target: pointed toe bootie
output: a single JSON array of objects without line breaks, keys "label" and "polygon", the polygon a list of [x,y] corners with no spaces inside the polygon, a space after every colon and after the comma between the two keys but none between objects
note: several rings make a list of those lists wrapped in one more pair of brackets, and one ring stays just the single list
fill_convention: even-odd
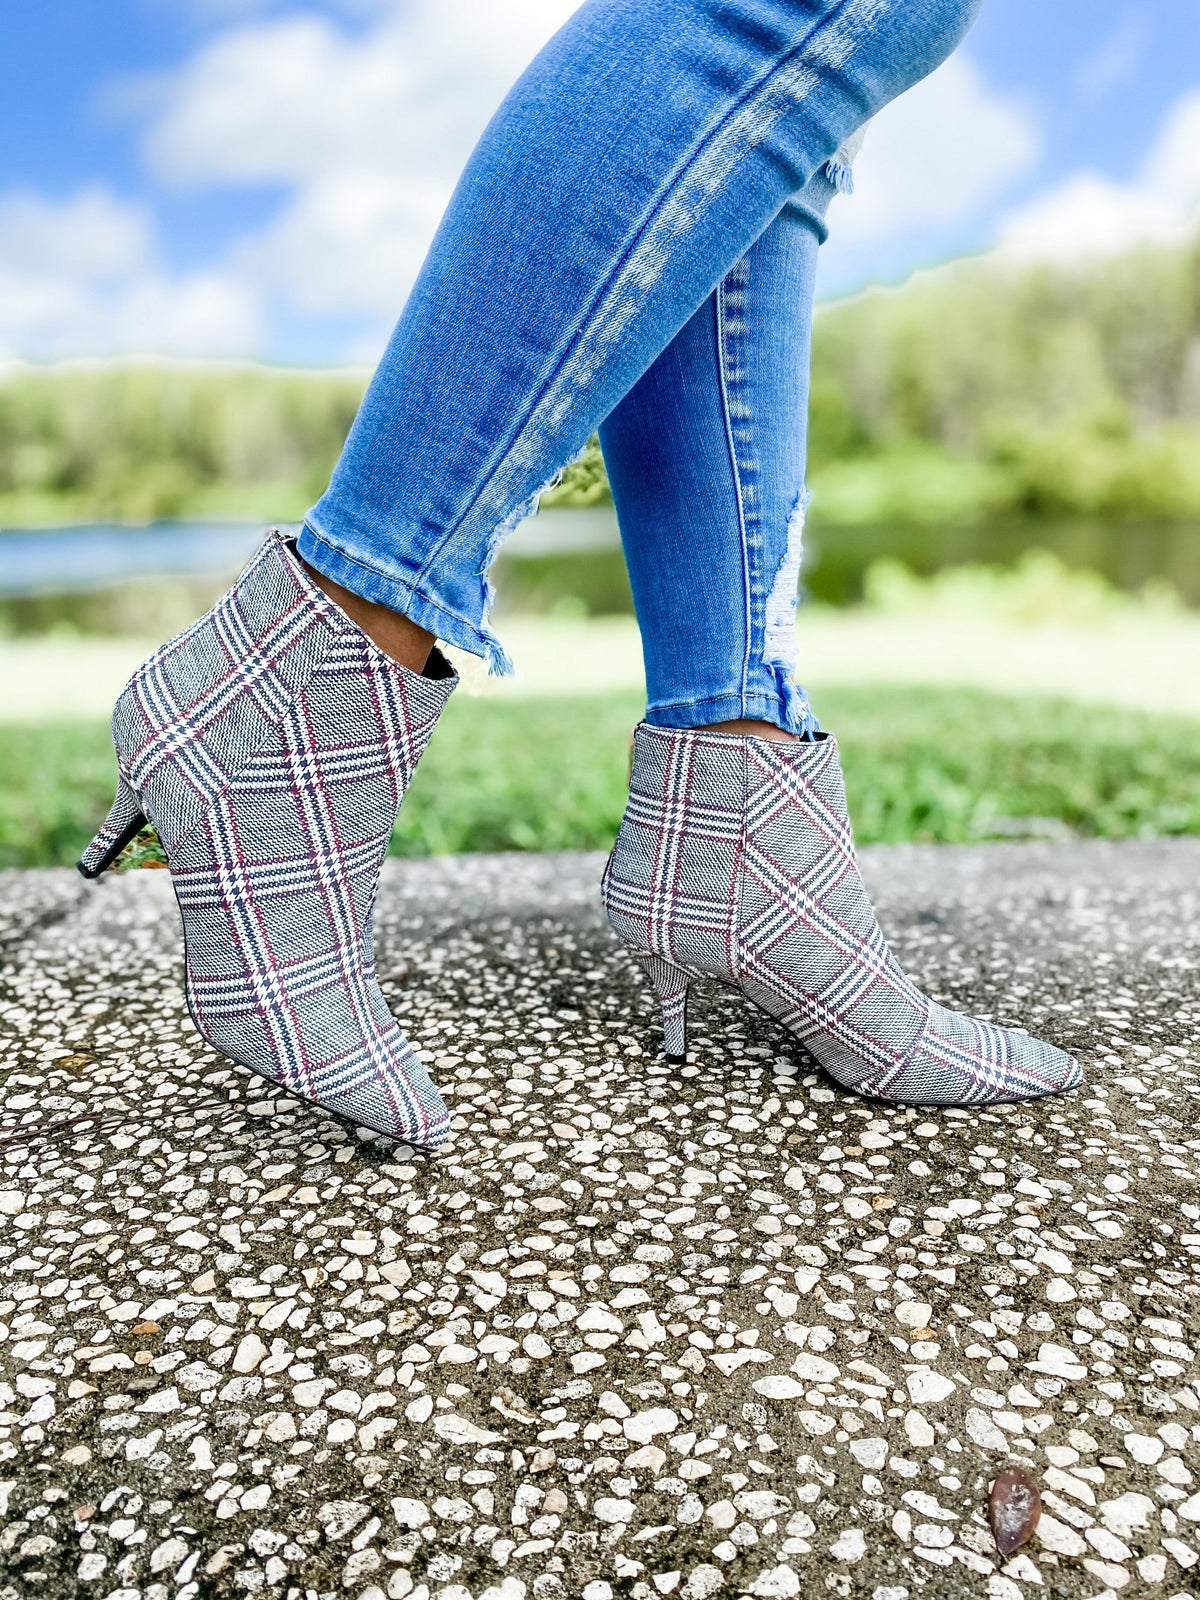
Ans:
[{"label": "pointed toe bootie", "polygon": [[119,766],[118,795],[108,818],[78,865],[85,877],[99,876],[147,821],[154,826],[167,855],[184,928],[187,999],[195,1025],[206,1040],[232,1060],[336,1114],[399,1140],[431,1148],[444,1141],[450,1124],[444,1102],[390,1013],[375,977],[371,924],[380,871],[401,798],[457,678],[436,649],[423,675],[392,661],[316,586],[284,540],[273,534],[214,609],[137,669],[113,711],[113,735]]},{"label": "pointed toe bootie", "polygon": [[692,978],[712,978],[733,986],[790,1029],[837,1082],[862,1094],[915,1105],[963,1105],[1032,1099],[1073,1089],[1082,1078],[1078,1063],[1063,1051],[1023,1034],[951,1012],[927,998],[910,981],[886,945],[858,870],[836,744],[828,735],[811,742],[781,743],[708,732],[664,729],[644,724],[638,730],[628,808],[603,879],[602,898],[613,929],[646,968],[662,1002],[667,1055],[678,1060],[686,1053],[686,996]]}]

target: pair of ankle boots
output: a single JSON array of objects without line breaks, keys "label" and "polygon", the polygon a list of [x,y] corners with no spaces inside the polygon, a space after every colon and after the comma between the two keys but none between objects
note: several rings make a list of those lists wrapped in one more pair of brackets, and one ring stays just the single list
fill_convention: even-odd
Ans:
[{"label": "pair of ankle boots", "polygon": [[[217,606],[136,670],[112,716],[120,779],[114,807],[79,864],[88,878],[102,873],[145,825],[152,824],[166,852],[184,926],[187,1000],[198,1032],[229,1059],[357,1124],[422,1148],[435,1148],[450,1132],[445,1103],[389,1011],[374,974],[372,920],[379,875],[400,801],[458,678],[437,650],[420,674],[391,660],[315,585],[284,539],[272,534]],[[917,991],[886,947],[857,868],[834,739],[792,744],[643,725],[638,730],[629,805],[603,879],[602,898],[613,929],[646,969],[662,1001],[667,1056],[684,1057],[688,985],[705,977],[732,985],[787,1027],[836,1081],[861,1093],[914,1104],[978,1104],[1060,1093],[1080,1081],[1075,1060],[1030,1036],[950,1013]]]}]

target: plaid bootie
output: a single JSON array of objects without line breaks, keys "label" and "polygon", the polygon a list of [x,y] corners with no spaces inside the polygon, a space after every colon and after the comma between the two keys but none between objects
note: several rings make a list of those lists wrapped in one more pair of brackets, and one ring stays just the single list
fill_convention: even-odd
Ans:
[{"label": "plaid bootie", "polygon": [[437,1146],[449,1131],[445,1104],[389,1011],[373,971],[372,920],[379,875],[400,801],[457,677],[436,649],[423,675],[392,661],[315,585],[283,539],[272,533],[231,589],[205,617],[157,651],[136,671],[116,705],[112,723],[119,768],[118,796],[109,817],[78,865],[87,878],[100,874],[149,820],[166,851],[184,928],[187,999],[198,1031],[222,1053],[269,1080],[358,1124],[421,1147]]},{"label": "plaid bootie", "polygon": [[663,729],[643,724],[638,730],[629,804],[604,876],[602,895],[609,921],[648,972],[662,1002],[668,1056],[679,1060],[686,1053],[686,1000],[692,978],[713,978],[735,987],[790,1029],[837,1082],[866,1095],[916,1105],[960,1105],[1025,1100],[1070,1090],[1080,1082],[1081,1069],[1071,1056],[1026,1034],[953,1013],[924,996],[902,972],[878,925],[857,865],[835,739],[785,743],[708,732]]}]

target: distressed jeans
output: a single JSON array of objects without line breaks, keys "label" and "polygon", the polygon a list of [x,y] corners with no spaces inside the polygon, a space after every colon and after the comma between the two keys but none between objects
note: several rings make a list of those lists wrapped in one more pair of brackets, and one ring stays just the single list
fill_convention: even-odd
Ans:
[{"label": "distressed jeans", "polygon": [[979,0],[588,0],[539,54],[505,99],[471,156],[361,407],[328,489],[306,518],[298,550],[318,572],[506,671],[509,663],[488,622],[488,570],[505,535],[534,510],[539,493],[598,429],[610,477],[644,646],[649,722],[679,728],[746,716],[804,735],[817,726],[794,676],[794,609],[800,560],[810,325],[816,256],[830,196],[847,181],[846,144],[879,108],[940,64],[968,27]]}]

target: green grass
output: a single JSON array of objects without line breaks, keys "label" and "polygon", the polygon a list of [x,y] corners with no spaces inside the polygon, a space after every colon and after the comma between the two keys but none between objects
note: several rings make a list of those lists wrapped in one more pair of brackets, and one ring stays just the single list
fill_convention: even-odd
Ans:
[{"label": "green grass", "polygon": [[[1118,837],[1200,832],[1200,724],[1048,700],[1022,701],[976,692],[884,688],[829,691],[818,698],[819,713],[841,742],[858,841],[967,841],[1006,832],[1006,818],[1056,819],[1083,835]],[[551,850],[606,847],[614,835],[623,807],[631,730],[641,709],[637,695],[617,693],[561,700],[457,700],[452,702],[406,800],[393,843],[394,854],[409,855],[486,850]],[[34,727],[0,726],[0,865],[16,866],[67,865],[76,859],[111,799],[115,766],[104,725],[62,723]]]},{"label": "green grass", "polygon": [[1076,704],[1065,700],[1006,698],[978,691],[895,688],[842,690],[819,696],[816,709],[842,745],[851,813],[859,842],[965,842],[1001,832],[1003,819],[1056,819],[1084,836],[1115,838],[1200,832],[1200,722]]}]

